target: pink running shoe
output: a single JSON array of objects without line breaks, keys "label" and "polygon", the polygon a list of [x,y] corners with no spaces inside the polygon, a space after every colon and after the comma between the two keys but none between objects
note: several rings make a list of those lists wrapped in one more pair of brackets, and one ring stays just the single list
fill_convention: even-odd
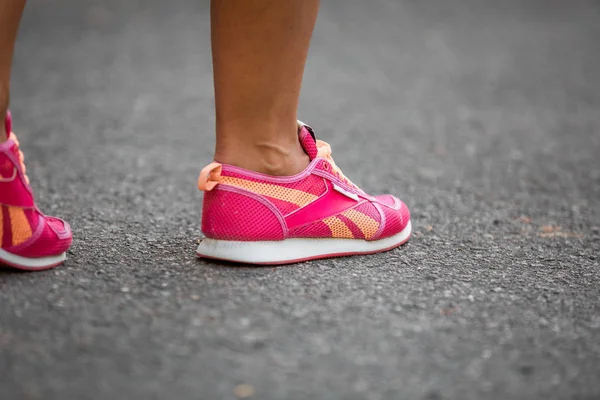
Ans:
[{"label": "pink running shoe", "polygon": [[25,270],[41,270],[51,268],[63,263],[66,257],[66,250],[71,246],[72,236],[70,228],[66,222],[59,219],[43,215],[38,209],[35,204],[23,160],[23,154],[19,149],[19,144],[15,135],[11,129],[11,118],[8,112],[5,121],[6,132],[10,134],[8,140],[0,144],[0,265],[6,265]]},{"label": "pink running shoe", "polygon": [[199,189],[205,191],[202,218],[202,231],[206,237],[202,239],[197,249],[197,256],[214,259],[253,264],[283,264],[329,257],[376,253],[392,249],[405,243],[411,235],[410,213],[406,205],[392,195],[372,196],[368,195],[347,179],[333,161],[330,146],[326,143],[316,139],[313,129],[299,121],[299,139],[311,162],[303,172],[293,176],[281,177],[271,176],[246,170],[235,166],[212,163],[201,171],[198,183]]}]

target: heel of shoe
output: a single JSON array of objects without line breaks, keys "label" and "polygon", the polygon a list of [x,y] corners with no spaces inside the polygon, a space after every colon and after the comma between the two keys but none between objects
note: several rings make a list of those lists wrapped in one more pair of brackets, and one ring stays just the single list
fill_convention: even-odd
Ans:
[{"label": "heel of shoe", "polygon": [[204,198],[202,214],[202,231],[207,238],[222,240],[249,241],[265,240],[270,241],[283,240],[287,234],[285,222],[279,210],[260,195],[237,188],[220,185],[214,189],[204,194]]}]

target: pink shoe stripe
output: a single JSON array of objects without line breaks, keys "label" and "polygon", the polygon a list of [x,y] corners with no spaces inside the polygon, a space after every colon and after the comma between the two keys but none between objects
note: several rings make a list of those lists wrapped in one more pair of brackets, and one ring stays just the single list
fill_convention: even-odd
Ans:
[{"label": "pink shoe stripe", "polygon": [[7,248],[12,246],[12,233],[11,222],[8,207],[4,206],[0,206],[2,214],[2,223],[3,221],[2,228],[3,229],[2,236],[2,241],[0,244],[0,248]]},{"label": "pink shoe stripe", "polygon": [[380,215],[380,223],[379,227],[377,231],[373,236],[371,240],[378,240],[385,229],[386,225],[386,217],[384,212],[381,207],[382,207],[379,203],[375,202],[372,203],[378,211]]},{"label": "pink shoe stripe", "polygon": [[337,214],[337,218],[344,222],[349,229],[352,233],[354,238],[357,239],[365,239],[364,235],[361,229],[351,220],[342,214],[338,215]]},{"label": "pink shoe stripe", "polygon": [[285,218],[288,228],[291,229],[319,220],[335,215],[355,206],[360,203],[334,190],[330,182],[327,182],[327,192],[316,200],[304,207],[289,215]]}]

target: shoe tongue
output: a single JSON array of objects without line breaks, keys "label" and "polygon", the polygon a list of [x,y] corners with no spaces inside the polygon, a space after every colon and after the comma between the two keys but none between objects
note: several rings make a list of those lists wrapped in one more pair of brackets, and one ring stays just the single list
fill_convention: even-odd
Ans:
[{"label": "shoe tongue", "polygon": [[316,143],[316,138],[314,132],[310,126],[302,124],[299,130],[299,139],[302,146],[305,151],[309,157],[311,161],[317,157],[318,151]]}]

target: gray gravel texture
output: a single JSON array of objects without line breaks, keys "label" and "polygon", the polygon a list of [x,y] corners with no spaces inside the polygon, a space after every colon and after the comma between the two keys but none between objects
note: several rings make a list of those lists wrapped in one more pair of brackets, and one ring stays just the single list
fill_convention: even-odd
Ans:
[{"label": "gray gravel texture", "polygon": [[313,262],[278,268],[236,267],[197,260],[194,251],[199,229],[201,195],[194,186],[199,170],[212,159],[214,114],[207,1],[36,0],[29,3],[20,33],[13,77],[12,108],[40,208],[70,220],[76,236],[65,266],[38,274],[0,270],[0,399],[458,399],[600,399],[600,3],[594,1],[514,0],[324,1],[307,65],[300,114],[333,148],[337,164],[368,192],[397,194],[411,207],[415,232],[408,246],[380,255]]}]

